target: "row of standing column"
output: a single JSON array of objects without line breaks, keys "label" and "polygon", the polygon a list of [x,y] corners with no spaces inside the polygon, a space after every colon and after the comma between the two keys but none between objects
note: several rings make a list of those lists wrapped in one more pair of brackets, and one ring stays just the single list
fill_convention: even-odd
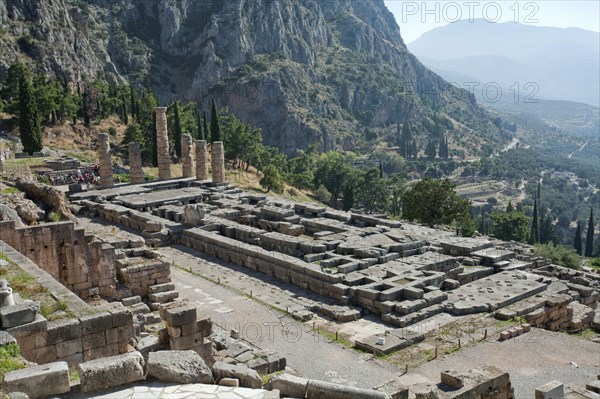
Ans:
[{"label": "row of standing column", "polygon": [[[159,180],[171,180],[171,162],[169,154],[169,149],[166,107],[156,107],[156,124],[158,168]],[[101,188],[110,188],[114,186],[112,175],[112,163],[110,151],[110,143],[108,134],[100,134],[98,141],[99,169],[101,181]],[[211,152],[212,182],[219,184],[225,182],[225,158],[223,142],[218,141],[211,144]],[[144,182],[140,143],[129,143],[129,157],[131,180],[131,184],[139,184]],[[206,140],[195,140],[196,165],[195,172],[196,179],[202,181],[208,180],[208,146]],[[194,167],[193,152],[194,142],[190,134],[182,135],[182,165],[184,178],[194,177]]]}]

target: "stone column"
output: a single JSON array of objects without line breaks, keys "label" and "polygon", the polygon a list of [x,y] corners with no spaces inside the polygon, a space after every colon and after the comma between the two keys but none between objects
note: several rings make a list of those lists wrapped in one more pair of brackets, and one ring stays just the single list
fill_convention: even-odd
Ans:
[{"label": "stone column", "polygon": [[129,161],[131,181],[132,184],[140,184],[144,182],[144,176],[142,166],[142,162],[140,144],[136,142],[130,142],[129,145]]},{"label": "stone column", "polygon": [[185,133],[182,137],[182,149],[183,171],[183,178],[194,177],[193,154],[193,141],[191,135]]},{"label": "stone column", "polygon": [[207,144],[206,140],[196,140],[196,176],[197,180],[208,180],[208,169],[207,165],[208,159]]},{"label": "stone column", "polygon": [[156,117],[157,150],[159,174],[159,180],[167,180],[171,179],[171,172],[170,168],[171,164],[169,154],[169,149],[167,125],[166,107],[155,107]]},{"label": "stone column", "polygon": [[98,149],[99,163],[100,185],[101,188],[110,188],[114,186],[113,177],[112,161],[111,157],[110,148],[109,135],[105,133],[98,134]]},{"label": "stone column", "polygon": [[216,141],[218,142],[213,142],[211,146],[212,150],[211,154],[212,156],[212,181],[217,184],[225,182],[225,166],[224,149],[224,145],[222,141]]}]

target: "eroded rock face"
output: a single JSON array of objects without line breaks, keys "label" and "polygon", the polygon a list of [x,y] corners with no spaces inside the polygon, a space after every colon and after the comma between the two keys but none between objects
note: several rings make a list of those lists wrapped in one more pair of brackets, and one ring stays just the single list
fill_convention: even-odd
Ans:
[{"label": "eroded rock face", "polygon": [[51,210],[60,213],[62,218],[67,219],[72,218],[72,216],[66,205],[66,199],[63,193],[50,186],[30,180],[17,179],[16,183],[16,187],[27,195],[27,197],[44,204]]},{"label": "eroded rock face", "polygon": [[[291,153],[316,143],[320,150],[350,149],[363,140],[365,129],[386,129],[409,118],[419,120],[431,113],[433,105],[466,126],[457,126],[456,134],[483,135],[487,130],[486,142],[493,144],[501,139],[497,131],[469,93],[455,88],[427,69],[407,50],[395,20],[382,0],[288,0],[274,1],[230,0],[176,1],[89,0],[85,7],[65,1],[39,0],[27,9],[28,0],[14,0],[5,10],[0,7],[0,19],[8,19],[7,30],[16,38],[29,35],[40,43],[47,40],[52,46],[35,45],[28,51],[43,61],[47,69],[79,79],[79,73],[94,76],[101,70],[112,81],[127,80],[139,83],[150,79],[161,99],[179,98],[202,103],[207,110],[212,98],[235,113],[240,119],[261,129],[265,143]],[[20,44],[7,39],[0,44],[0,81]],[[116,33],[107,38],[110,20]],[[149,74],[153,68],[161,71],[160,78]]]}]

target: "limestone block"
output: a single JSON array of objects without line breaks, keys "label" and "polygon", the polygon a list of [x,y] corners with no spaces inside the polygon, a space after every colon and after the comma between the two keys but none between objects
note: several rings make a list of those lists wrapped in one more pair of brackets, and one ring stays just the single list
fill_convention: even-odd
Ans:
[{"label": "limestone block", "polygon": [[81,392],[87,392],[106,389],[117,386],[130,383],[144,379],[144,359],[140,353],[136,351],[121,355],[98,359],[86,362],[78,366],[81,384]]},{"label": "limestone block", "polygon": [[6,392],[16,391],[26,393],[30,399],[36,399],[56,395],[64,394],[70,391],[69,376],[69,370],[66,362],[57,362],[42,365],[34,366],[24,369],[9,372],[5,374],[2,390]]},{"label": "limestone block", "polygon": [[441,372],[441,383],[451,387],[455,389],[459,389],[463,387],[464,386],[464,382],[463,380],[457,372],[453,370],[449,370]]},{"label": "limestone block", "polygon": [[536,389],[535,392],[535,399],[564,399],[564,385],[557,381],[551,381]]},{"label": "limestone block", "polygon": [[274,376],[269,382],[267,386],[268,390],[279,390],[281,395],[285,397],[305,398],[308,384],[308,379],[284,373],[278,376]]},{"label": "limestone block", "polygon": [[262,381],[259,375],[256,371],[249,368],[245,365],[241,364],[235,365],[225,363],[221,361],[217,361],[212,367],[212,371],[216,381],[218,381],[224,378],[236,378],[239,380],[242,387],[257,389],[262,388]]},{"label": "limestone block", "polygon": [[5,329],[20,326],[34,321],[41,305],[37,302],[27,301],[23,303],[0,308],[0,314],[1,326]]},{"label": "limestone block", "polygon": [[105,331],[112,328],[112,315],[107,312],[103,312],[97,314],[89,315],[81,317],[80,319],[82,334],[83,336]]},{"label": "limestone block", "polygon": [[147,365],[147,374],[161,381],[183,384],[195,383],[212,384],[214,380],[211,370],[206,365],[203,359],[195,351],[161,351],[149,353]]},{"label": "limestone block", "polygon": [[161,317],[163,317],[167,325],[172,326],[180,326],[195,323],[197,318],[196,307],[190,304],[186,304],[178,307],[167,308],[162,312]]}]

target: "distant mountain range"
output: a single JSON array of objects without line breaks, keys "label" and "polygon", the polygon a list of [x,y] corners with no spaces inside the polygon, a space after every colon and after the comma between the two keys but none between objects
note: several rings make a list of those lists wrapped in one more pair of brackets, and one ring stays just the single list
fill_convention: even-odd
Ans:
[{"label": "distant mountain range", "polygon": [[[496,84],[503,88],[503,100],[514,95],[518,85],[522,96],[532,95],[538,99],[563,100],[589,104],[596,106],[600,105],[600,33],[576,28],[566,29],[514,23],[490,23],[484,20],[468,21],[468,19],[429,31],[408,45],[409,50],[418,57],[423,63],[446,79],[462,86],[468,82],[480,82],[482,86],[489,83]],[[525,85],[530,82],[535,84],[526,88]]]}]

